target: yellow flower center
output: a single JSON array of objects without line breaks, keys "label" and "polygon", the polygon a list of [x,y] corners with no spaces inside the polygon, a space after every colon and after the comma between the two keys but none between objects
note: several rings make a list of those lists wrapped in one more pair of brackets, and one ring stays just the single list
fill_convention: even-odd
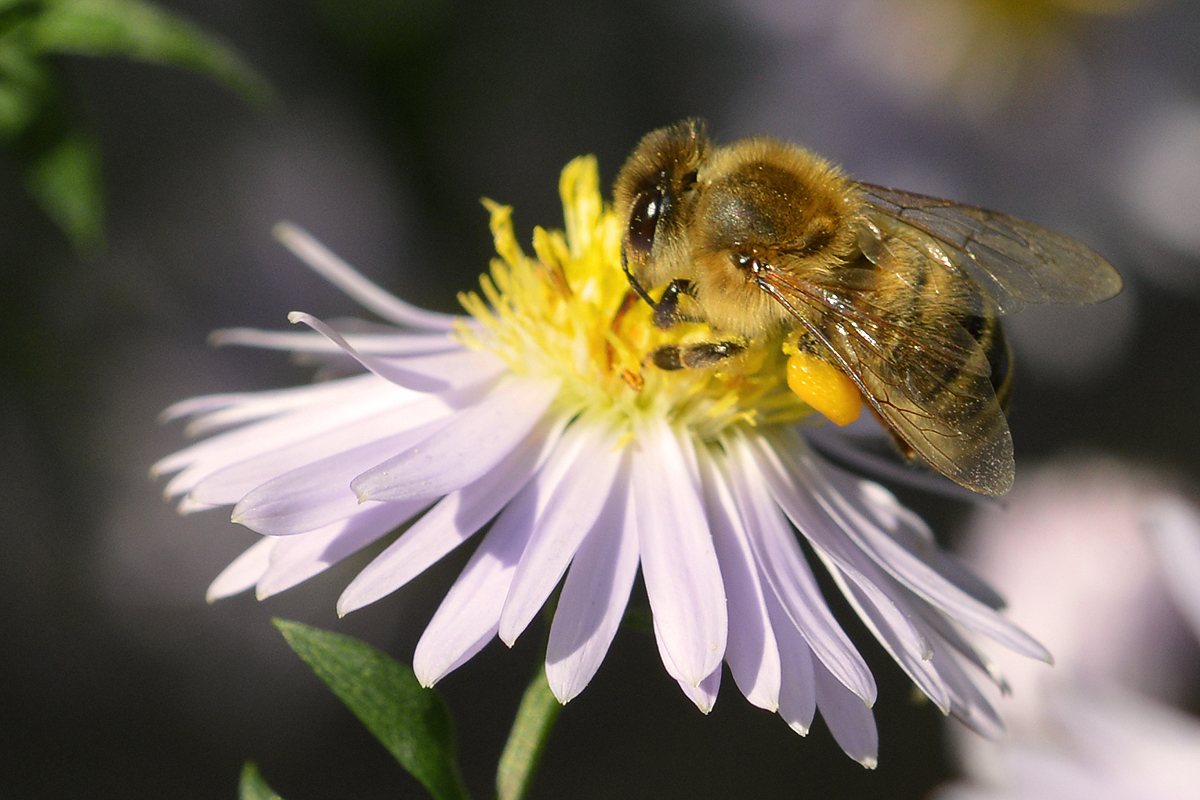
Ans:
[{"label": "yellow flower center", "polygon": [[579,157],[568,164],[560,177],[560,194],[564,205],[565,231],[533,230],[533,257],[527,256],[515,239],[510,208],[485,200],[498,255],[480,280],[481,291],[460,294],[462,306],[481,326],[460,326],[456,334],[466,346],[495,352],[519,375],[561,378],[563,387],[557,400],[569,411],[609,411],[630,421],[642,413],[661,414],[703,440],[712,440],[732,424],[767,425],[794,423],[813,411],[788,388],[785,355],[778,340],[750,347],[745,353],[707,369],[663,371],[644,361],[647,355],[662,345],[711,341],[719,338],[705,325],[686,322],[663,332],[652,324],[651,308],[634,296],[620,267],[621,226],[611,207],[602,200],[595,157]]}]

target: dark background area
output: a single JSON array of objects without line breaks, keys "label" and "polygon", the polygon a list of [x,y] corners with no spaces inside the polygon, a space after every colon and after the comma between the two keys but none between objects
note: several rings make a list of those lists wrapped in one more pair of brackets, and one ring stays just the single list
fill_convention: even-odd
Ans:
[{"label": "dark background area", "polygon": [[[108,193],[108,244],[102,256],[82,261],[23,191],[17,162],[0,152],[0,661],[0,797],[233,798],[241,763],[251,758],[286,799],[420,797],[421,790],[293,655],[268,620],[277,615],[359,636],[408,663],[420,632],[468,554],[457,553],[394,596],[337,621],[333,602],[364,556],[265,603],[246,595],[206,606],[204,587],[256,537],[219,511],[179,518],[146,475],[150,464],[183,444],[178,427],[154,424],[160,409],[191,394],[269,388],[306,380],[310,374],[274,354],[207,347],[208,331],[229,326],[283,327],[294,308],[329,318],[361,312],[269,238],[274,221],[291,218],[382,285],[425,307],[454,311],[456,292],[473,287],[492,250],[480,196],[515,205],[519,233],[561,225],[557,173],[573,155],[595,152],[607,183],[642,133],[688,115],[706,116],[718,141],[763,132],[803,143],[844,165],[853,177],[1004,210],[1077,236],[1108,255],[1129,284],[1119,299],[1096,309],[1035,309],[1011,321],[1019,373],[1012,423],[1020,467],[1066,452],[1098,451],[1140,461],[1194,481],[1200,461],[1200,430],[1194,412],[1200,375],[1200,47],[1200,5],[1162,0],[1117,17],[1061,11],[964,40],[922,0],[603,3],[188,1],[164,3],[229,41],[279,89],[280,107],[260,113],[208,79],[177,70],[116,60],[63,59],[75,111],[101,140]],[[651,636],[623,631],[593,684],[563,712],[533,797],[923,797],[950,774],[937,709],[914,702],[908,681],[849,615],[841,614],[879,678],[880,769],[868,773],[841,753],[820,723],[802,740],[774,716],[748,706],[728,680],[713,714],[702,717],[664,673]],[[531,629],[511,652],[497,642],[439,686],[454,713],[466,779],[476,797],[490,796],[493,769],[521,693],[536,664],[539,632]],[[948,542],[969,508],[929,498],[914,500]]]}]

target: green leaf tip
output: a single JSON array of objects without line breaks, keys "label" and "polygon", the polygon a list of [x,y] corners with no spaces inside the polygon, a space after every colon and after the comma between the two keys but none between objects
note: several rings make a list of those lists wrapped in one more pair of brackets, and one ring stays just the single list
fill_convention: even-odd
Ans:
[{"label": "green leaf tip", "polygon": [[147,62],[169,64],[209,75],[254,104],[269,105],[275,102],[274,92],[267,81],[239,56],[232,48],[188,21],[142,0],[43,0],[42,10],[30,20],[28,32],[34,47],[39,51],[90,56],[122,56]]},{"label": "green leaf tip", "polygon": [[95,254],[103,245],[104,213],[104,202],[100,158],[98,149],[89,137],[78,133],[66,135],[42,152],[26,165],[25,179],[27,188],[44,210],[65,233],[79,252],[86,255]]},{"label": "green leaf tip", "polygon": [[421,686],[412,670],[363,642],[343,635],[291,621],[275,619],[273,623],[294,651],[355,715],[409,773],[413,775],[438,800],[465,800],[469,797],[458,768],[451,717],[437,693]]},{"label": "green leaf tip", "polygon": [[239,800],[282,800],[281,796],[268,786],[254,762],[248,761],[244,766],[241,773],[239,784]]}]

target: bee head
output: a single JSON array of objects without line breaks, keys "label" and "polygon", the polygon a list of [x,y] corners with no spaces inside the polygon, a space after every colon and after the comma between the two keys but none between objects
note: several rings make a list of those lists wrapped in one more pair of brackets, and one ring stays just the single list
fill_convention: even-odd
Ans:
[{"label": "bee head", "polygon": [[622,234],[622,265],[634,289],[650,303],[646,290],[675,278],[686,278],[689,272],[688,231],[695,207],[697,175],[708,156],[709,143],[702,121],[686,120],[674,125],[653,131],[641,140],[619,173],[614,188],[614,203],[624,226]]}]

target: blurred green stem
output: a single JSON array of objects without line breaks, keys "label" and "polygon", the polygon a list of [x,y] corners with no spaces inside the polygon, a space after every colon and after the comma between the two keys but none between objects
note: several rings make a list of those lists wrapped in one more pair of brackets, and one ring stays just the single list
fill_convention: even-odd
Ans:
[{"label": "blurred green stem", "polygon": [[496,780],[498,800],[520,800],[525,797],[532,784],[545,747],[562,707],[552,693],[547,682],[543,663],[539,660],[539,667],[535,676],[525,691],[514,721],[513,726],[498,765]]}]

